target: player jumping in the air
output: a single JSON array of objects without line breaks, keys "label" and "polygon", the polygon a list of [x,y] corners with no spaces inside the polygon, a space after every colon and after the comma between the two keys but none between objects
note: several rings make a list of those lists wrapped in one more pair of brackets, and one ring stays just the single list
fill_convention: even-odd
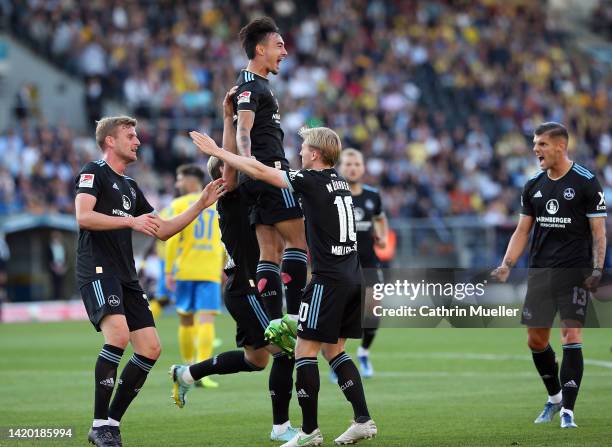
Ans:
[{"label": "player jumping in the air", "polygon": [[[307,274],[307,255],[303,215],[295,194],[286,185],[279,188],[247,175],[240,175],[240,191],[250,208],[250,221],[255,227],[260,253],[256,276],[257,286],[272,322],[269,335],[273,340],[277,334],[282,312],[283,283],[286,289],[287,314],[297,315]],[[280,123],[279,103],[269,86],[268,76],[279,72],[281,62],[287,55],[283,40],[273,20],[265,16],[253,20],[240,31],[240,40],[249,60],[247,68],[241,71],[236,83],[238,88],[233,98],[237,119],[237,146],[240,155],[254,158],[267,166],[280,170],[289,170],[289,165],[284,153],[283,140],[284,135]]]},{"label": "player jumping in the air", "polygon": [[[551,122],[542,124],[534,132],[534,148],[541,170],[525,184],[521,198],[521,215],[501,265],[491,275],[502,281],[506,281],[513,267],[527,246],[532,228],[533,233],[529,256],[528,286],[522,316],[522,323],[528,326],[528,342],[535,366],[548,392],[548,399],[541,414],[535,419],[535,423],[550,422],[555,414],[561,410],[561,428],[577,427],[574,420],[574,407],[583,375],[582,331],[592,290],[596,290],[601,277],[606,248],[605,219],[607,215],[604,193],[593,173],[568,158],[568,132],[563,125]],[[560,370],[553,349],[549,343],[552,323],[558,310],[560,316],[563,357]]]},{"label": "player jumping in the air", "polygon": [[356,234],[352,200],[349,184],[333,169],[340,155],[341,145],[338,135],[329,128],[303,129],[300,133],[304,140],[301,152],[303,170],[285,171],[269,167],[251,158],[241,157],[219,148],[210,137],[194,132],[189,135],[203,152],[221,159],[228,165],[279,188],[285,187],[300,194],[306,219],[308,240],[312,261],[313,276],[305,291],[299,311],[298,336],[296,347],[296,389],[303,416],[303,425],[298,434],[282,447],[288,447],[320,445],[323,440],[317,421],[318,395],[320,383],[317,356],[321,350],[338,377],[338,384],[354,410],[354,420],[348,429],[335,440],[336,444],[351,444],[363,439],[374,437],[378,429],[369,414],[359,370],[344,350],[345,338],[361,338],[361,269],[356,248]]},{"label": "player jumping in the air", "polygon": [[[129,117],[105,117],[97,123],[96,140],[103,153],[103,159],[85,164],[76,178],[76,217],[79,228],[76,269],[79,288],[90,320],[96,330],[103,332],[104,344],[97,358],[94,371],[95,381],[94,420],[87,439],[96,446],[111,447],[122,445],[119,427],[122,417],[130,404],[142,387],[161,350],[159,339],[147,298],[138,281],[132,248],[132,230],[165,240],[180,231],[223,194],[222,181],[209,183],[194,204],[183,213],[170,220],[165,220],[153,213],[153,209],[134,180],[124,175],[127,165],[137,160],[137,152],[140,142],[136,133],[136,120]],[[128,342],[132,344],[134,352],[117,381],[117,368]],[[114,399],[109,406],[116,382],[118,384]]]},{"label": "player jumping in the air", "polygon": [[[225,305],[237,324],[236,341],[238,347],[243,347],[244,351],[237,350],[220,353],[214,357],[191,366],[172,365],[171,372],[173,383],[173,396],[177,405],[181,408],[185,405],[185,396],[194,382],[213,374],[229,374],[264,370],[272,353],[273,362],[269,378],[269,389],[272,402],[273,418],[273,427],[269,438],[274,441],[290,441],[298,431],[291,427],[289,419],[289,407],[293,384],[292,376],[294,360],[274,345],[268,344],[264,337],[264,332],[269,322],[255,284],[255,277],[259,256],[256,234],[249,223],[248,211],[238,190],[232,190],[218,201],[217,206],[222,239],[228,254],[226,269],[227,279],[224,295]],[[231,102],[232,89],[226,96],[224,103],[224,127],[223,142],[225,147],[236,154],[235,131],[233,125],[233,108]],[[211,157],[208,163],[208,169],[212,178],[216,179],[222,176],[230,189],[236,184],[236,171],[230,167],[225,168],[219,159]]]}]

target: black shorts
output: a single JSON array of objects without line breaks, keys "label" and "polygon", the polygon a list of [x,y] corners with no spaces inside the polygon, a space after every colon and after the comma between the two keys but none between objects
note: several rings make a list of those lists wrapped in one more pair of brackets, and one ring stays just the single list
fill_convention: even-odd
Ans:
[{"label": "black shorts", "polygon": [[224,300],[226,308],[236,323],[236,343],[238,347],[250,346],[256,350],[269,344],[264,337],[264,332],[270,322],[264,309],[262,298],[255,294],[241,295],[224,294]]},{"label": "black shorts", "polygon": [[92,282],[81,287],[80,292],[90,320],[97,331],[101,332],[100,323],[106,315],[117,314],[125,315],[130,332],[147,327],[155,327],[154,319],[150,310],[147,296],[140,286],[138,282],[124,283],[114,277],[105,277]]},{"label": "black shorts", "polygon": [[362,338],[361,314],[362,288],[361,284],[331,282],[322,278],[313,277],[310,283],[306,286],[299,312],[298,337],[309,340],[313,340],[332,344],[337,343],[339,338]]},{"label": "black shorts", "polygon": [[281,189],[268,184],[262,181],[249,179],[240,186],[240,191],[249,206],[249,220],[251,225],[272,225],[284,221],[304,217],[296,195],[286,188]]},{"label": "black shorts", "polygon": [[558,310],[561,320],[574,320],[584,324],[591,295],[589,291],[583,288],[583,283],[588,274],[589,269],[573,268],[530,268],[528,275],[527,291],[522,313],[521,323],[530,327],[551,328]]}]

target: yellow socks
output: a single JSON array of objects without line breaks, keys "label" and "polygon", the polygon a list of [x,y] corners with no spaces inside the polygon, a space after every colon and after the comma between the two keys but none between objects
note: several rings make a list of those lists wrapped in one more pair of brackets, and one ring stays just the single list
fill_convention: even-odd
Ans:
[{"label": "yellow socks", "polygon": [[178,332],[178,336],[180,353],[184,363],[188,365],[193,363],[194,357],[195,345],[194,347],[195,337],[195,326],[192,325],[190,326],[179,325]]},{"label": "yellow socks", "polygon": [[198,323],[197,338],[197,361],[199,362],[207,359],[212,357],[213,348],[213,344],[215,336],[215,331],[213,323]]}]

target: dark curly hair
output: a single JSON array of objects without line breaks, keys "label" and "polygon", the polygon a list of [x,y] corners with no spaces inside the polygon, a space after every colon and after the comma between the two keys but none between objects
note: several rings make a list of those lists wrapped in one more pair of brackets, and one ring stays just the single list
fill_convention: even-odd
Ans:
[{"label": "dark curly hair", "polygon": [[255,56],[255,49],[257,45],[265,41],[270,33],[278,33],[279,29],[273,19],[263,16],[265,17],[259,17],[254,19],[240,30],[239,35],[240,41],[242,46],[245,51],[248,58],[252,60]]}]

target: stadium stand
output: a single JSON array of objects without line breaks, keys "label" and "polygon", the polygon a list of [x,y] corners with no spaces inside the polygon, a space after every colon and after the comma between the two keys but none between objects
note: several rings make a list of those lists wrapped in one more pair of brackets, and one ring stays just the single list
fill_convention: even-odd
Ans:
[{"label": "stadium stand", "polygon": [[[534,125],[547,119],[567,123],[572,135],[572,157],[597,173],[612,197],[612,136],[609,88],[612,71],[572,47],[572,41],[548,19],[542,2],[481,0],[469,2],[433,1],[320,1],[306,6],[293,0],[275,2],[182,0],[174,2],[148,2],[90,1],[73,8],[72,2],[18,2],[10,13],[11,32],[62,68],[83,77],[105,96],[122,100],[141,121],[139,131],[143,141],[139,179],[150,191],[159,191],[160,202],[169,199],[172,184],[165,175],[178,164],[198,158],[183,130],[197,127],[218,137],[221,126],[217,112],[222,95],[245,63],[237,38],[239,28],[254,14],[271,14],[277,19],[290,53],[273,85],[281,104],[287,152],[295,165],[299,144],[296,131],[302,125],[325,124],[340,130],[346,146],[355,146],[366,154],[369,183],[381,185],[386,209],[392,217],[483,216],[486,222],[499,225],[517,212],[518,192],[535,167],[530,140]],[[63,127],[53,129],[27,120],[0,135],[0,168],[4,174],[0,187],[0,211],[50,209],[71,212],[71,174],[83,159],[96,152],[90,136],[77,137],[73,130]]]},{"label": "stadium stand", "polygon": [[596,7],[593,9],[591,17],[591,27],[593,31],[608,40],[612,40],[612,0],[599,0]]}]

